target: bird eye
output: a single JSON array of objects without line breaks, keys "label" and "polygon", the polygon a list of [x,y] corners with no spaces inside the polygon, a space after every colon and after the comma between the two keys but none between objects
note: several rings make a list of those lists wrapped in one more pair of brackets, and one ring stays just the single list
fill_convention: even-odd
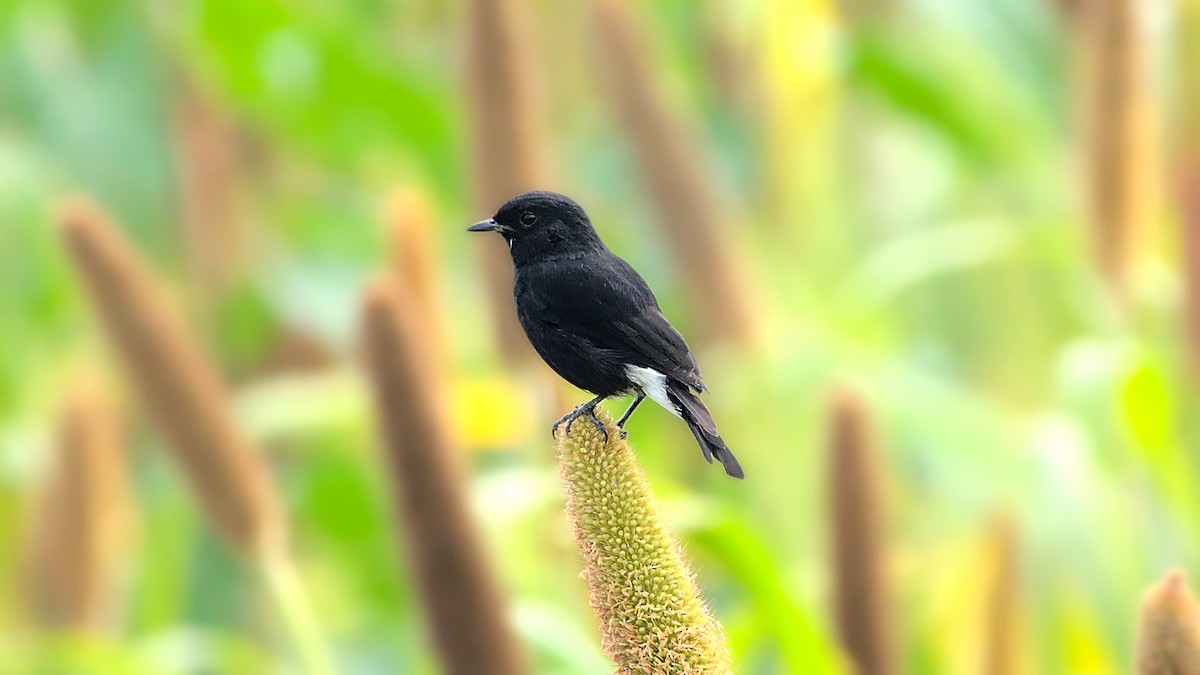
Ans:
[{"label": "bird eye", "polygon": [[527,228],[532,226],[537,222],[537,217],[534,213],[530,212],[525,212],[520,216],[519,220],[522,225]]}]

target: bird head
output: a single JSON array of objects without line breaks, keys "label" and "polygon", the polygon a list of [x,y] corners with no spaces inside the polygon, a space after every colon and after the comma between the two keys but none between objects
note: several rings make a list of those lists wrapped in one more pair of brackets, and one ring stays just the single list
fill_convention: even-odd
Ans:
[{"label": "bird head", "polygon": [[516,265],[591,250],[598,246],[603,246],[586,213],[575,201],[561,194],[545,191],[536,191],[522,194],[509,200],[492,217],[467,228],[471,232],[497,232],[506,240]]}]

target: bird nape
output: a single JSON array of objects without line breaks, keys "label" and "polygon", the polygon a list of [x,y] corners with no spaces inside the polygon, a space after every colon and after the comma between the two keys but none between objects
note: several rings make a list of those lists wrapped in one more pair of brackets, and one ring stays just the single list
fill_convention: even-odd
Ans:
[{"label": "bird nape", "polygon": [[497,232],[506,240],[515,268],[514,293],[519,322],[535,350],[552,369],[571,384],[596,395],[553,424],[553,434],[565,423],[567,434],[577,418],[586,417],[608,437],[594,410],[601,401],[616,395],[633,394],[637,398],[617,423],[620,429],[646,396],[687,422],[707,461],[719,460],[730,477],[744,478],[742,468],[718,433],[715,421],[698,395],[707,390],[695,360],[680,333],[665,319],[649,286],[629,264],[609,250],[600,239],[583,209],[572,199],[554,192],[534,191],[510,199],[493,216],[467,229],[472,232]]}]

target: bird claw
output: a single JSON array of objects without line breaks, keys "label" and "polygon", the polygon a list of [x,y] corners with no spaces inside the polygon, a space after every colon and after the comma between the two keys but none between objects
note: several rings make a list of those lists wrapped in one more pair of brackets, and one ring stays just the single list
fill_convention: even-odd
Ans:
[{"label": "bird claw", "polygon": [[[603,435],[605,444],[609,443],[609,437],[607,429],[600,419],[595,415],[595,406],[593,406],[587,411],[591,421]],[[569,427],[568,432],[569,434]]]},{"label": "bird claw", "polygon": [[594,425],[603,435],[606,445],[609,440],[607,429],[603,423],[594,412],[598,401],[593,401],[582,405],[576,408],[566,415],[561,418],[552,425],[552,438],[558,439],[558,429],[565,423],[566,426],[564,431],[566,436],[570,437],[571,427],[576,420],[586,414]]}]

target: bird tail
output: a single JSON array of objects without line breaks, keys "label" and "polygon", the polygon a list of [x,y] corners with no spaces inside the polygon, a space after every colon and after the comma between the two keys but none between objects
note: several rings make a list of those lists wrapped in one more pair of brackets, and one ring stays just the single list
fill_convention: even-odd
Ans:
[{"label": "bird tail", "polygon": [[678,411],[681,417],[688,425],[699,445],[706,460],[711,464],[714,457],[721,463],[729,476],[740,479],[744,479],[744,473],[736,458],[719,435],[711,414],[697,395],[686,384],[670,381],[667,385],[667,395]]}]

